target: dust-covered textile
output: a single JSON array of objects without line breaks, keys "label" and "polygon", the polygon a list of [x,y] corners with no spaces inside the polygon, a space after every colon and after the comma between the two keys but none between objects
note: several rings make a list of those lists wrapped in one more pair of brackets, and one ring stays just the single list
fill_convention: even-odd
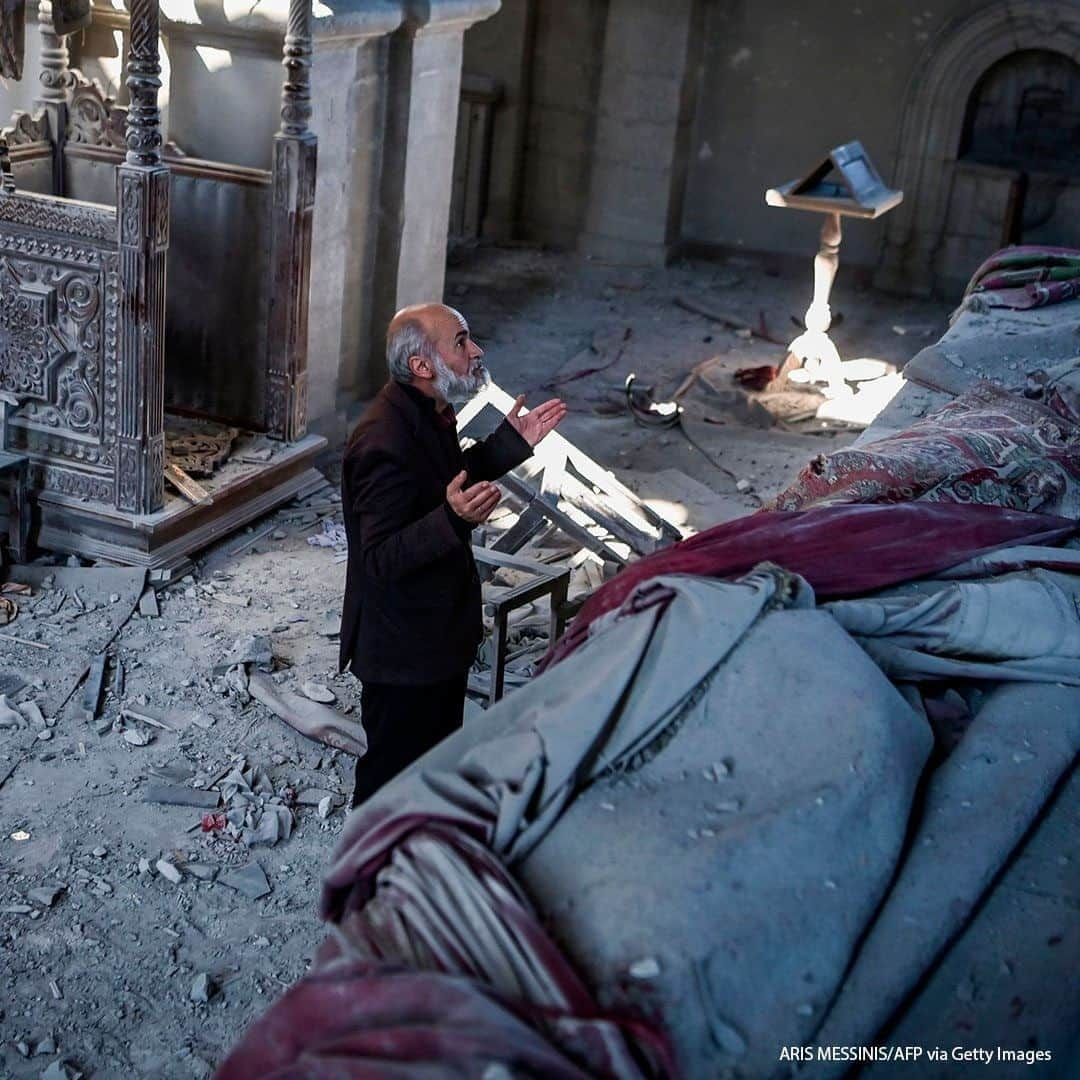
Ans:
[{"label": "dust-covered textile", "polygon": [[[628,602],[580,652],[465,727],[352,815],[324,887],[323,911],[336,926],[314,970],[348,955],[480,980],[573,1062],[593,1076],[712,1075],[725,1055],[751,1068],[776,1060],[773,1040],[800,1043],[814,1031],[806,997],[823,1000],[838,983],[855,942],[888,885],[902,842],[910,799],[931,743],[927,726],[830,616],[811,610],[812,592],[788,575],[767,569],[738,584],[676,577],[643,584],[642,591],[667,590],[666,605]],[[239,1077],[258,1049],[257,1029],[304,1042],[308,1058],[322,1050],[306,1040],[296,1007],[285,997],[234,1053],[220,1075]],[[525,891],[559,927],[561,949],[549,938]],[[438,1037],[466,1039],[470,1033],[447,1012]],[[657,1027],[673,1033],[678,1062],[666,1062]],[[386,1075],[419,1075],[388,1052]],[[334,1059],[343,1077],[368,1075],[350,1060]],[[747,973],[788,971],[783,987]],[[713,892],[710,881],[740,879],[741,889]],[[809,956],[788,947],[799,940],[814,942]],[[379,1017],[388,1032],[398,1027],[392,1012]],[[602,987],[602,1007],[585,986]]]},{"label": "dust-covered textile", "polygon": [[884,672],[897,681],[981,679],[997,682],[1025,681],[1080,686],[1080,589],[1075,578],[1033,570],[984,581],[942,584],[937,591],[924,595],[933,585],[908,593],[831,603],[825,606],[836,619],[872,655]]},{"label": "dust-covered textile", "polygon": [[1080,427],[1065,413],[983,382],[908,429],[865,444],[815,458],[801,471],[796,480],[769,505],[771,509],[791,511],[839,503],[894,503],[914,501],[992,506],[1080,519]]},{"label": "dust-covered textile", "polygon": [[541,671],[564,659],[588,639],[595,621],[634,597],[639,604],[665,603],[664,591],[638,591],[642,583],[667,574],[692,574],[721,578],[743,575],[762,560],[775,563],[807,580],[819,598],[849,597],[939,572],[971,558],[1015,543],[1048,544],[1070,536],[1078,526],[1066,519],[987,506],[919,502],[895,505],[853,504],[815,506],[801,512],[764,511],[720,525],[632,564],[590,596],[570,627],[544,659]]},{"label": "dust-covered textile", "polygon": [[965,291],[963,305],[974,310],[999,307],[1017,309],[1031,309],[1080,297],[1080,249],[1037,245],[1018,245],[997,251],[981,264],[972,277]]}]

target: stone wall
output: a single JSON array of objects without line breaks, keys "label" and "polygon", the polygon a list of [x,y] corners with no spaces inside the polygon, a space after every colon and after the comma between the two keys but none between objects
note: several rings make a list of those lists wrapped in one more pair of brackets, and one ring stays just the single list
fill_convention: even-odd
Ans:
[{"label": "stone wall", "polygon": [[[574,247],[585,222],[590,168],[590,149],[593,143],[601,71],[608,0],[541,0],[537,3],[530,99],[524,151],[523,183],[520,207],[520,238],[559,247]],[[497,160],[492,167],[493,176],[501,166]],[[509,0],[508,6],[524,0]]]},{"label": "stone wall", "polygon": [[[656,261],[678,250],[707,253],[740,249],[808,256],[818,248],[818,216],[766,207],[763,191],[807,172],[834,146],[861,139],[887,183],[906,189],[904,204],[878,222],[846,222],[841,264],[876,269],[879,285],[902,292],[954,291],[981,253],[997,247],[994,225],[976,235],[971,230],[971,168],[961,160],[961,131],[970,95],[991,65],[1014,50],[1048,49],[1075,60],[1080,56],[1080,0],[946,0],[914,7],[889,0],[777,0],[769,5],[742,0],[506,0],[501,15],[466,35],[466,70],[501,77],[511,67],[531,96],[496,111],[492,187],[516,191],[516,217],[503,198],[497,234],[627,260]],[[525,143],[498,137],[512,111],[514,124],[527,112]],[[977,180],[991,217],[998,194],[993,178],[980,174]],[[514,31],[532,10],[532,39]],[[1062,198],[1061,218],[1073,204],[1071,185]]]}]

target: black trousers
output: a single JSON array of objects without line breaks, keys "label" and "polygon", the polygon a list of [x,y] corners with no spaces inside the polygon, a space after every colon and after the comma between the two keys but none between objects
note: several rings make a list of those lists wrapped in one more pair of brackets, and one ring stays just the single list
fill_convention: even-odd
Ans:
[{"label": "black trousers", "polygon": [[362,687],[361,719],[368,741],[367,753],[357,761],[352,806],[356,807],[392,778],[446,737],[462,726],[467,674],[435,684],[408,686],[364,682]]}]

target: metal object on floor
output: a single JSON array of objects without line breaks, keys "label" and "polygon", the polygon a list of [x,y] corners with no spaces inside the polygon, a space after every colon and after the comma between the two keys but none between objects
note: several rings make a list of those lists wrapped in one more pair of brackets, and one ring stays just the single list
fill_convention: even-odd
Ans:
[{"label": "metal object on floor", "polygon": [[490,680],[485,687],[481,678],[470,676],[469,687],[473,692],[485,694],[491,706],[503,696],[507,670],[508,622],[510,613],[527,605],[544,596],[549,596],[550,606],[549,639],[553,644],[562,633],[566,618],[570,571],[568,567],[547,564],[493,550],[473,547],[474,556],[480,567],[505,568],[530,574],[533,578],[496,597],[485,599],[494,609],[494,625],[493,636],[494,662],[490,671]]}]

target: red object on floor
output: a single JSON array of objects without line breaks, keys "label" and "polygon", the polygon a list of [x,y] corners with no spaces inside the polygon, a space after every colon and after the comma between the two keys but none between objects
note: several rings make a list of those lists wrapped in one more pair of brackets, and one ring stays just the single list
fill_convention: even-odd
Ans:
[{"label": "red object on floor", "polygon": [[935,573],[993,549],[1015,544],[1055,543],[1077,532],[1078,524],[1068,519],[983,505],[913,502],[909,503],[827,505],[803,511],[765,511],[720,525],[627,567],[590,597],[572,625],[543,661],[540,671],[563,659],[587,639],[590,624],[600,616],[618,608],[641,583],[661,575],[681,573],[729,579],[746,573],[760,562],[772,562],[807,579],[820,599],[857,595]]}]

